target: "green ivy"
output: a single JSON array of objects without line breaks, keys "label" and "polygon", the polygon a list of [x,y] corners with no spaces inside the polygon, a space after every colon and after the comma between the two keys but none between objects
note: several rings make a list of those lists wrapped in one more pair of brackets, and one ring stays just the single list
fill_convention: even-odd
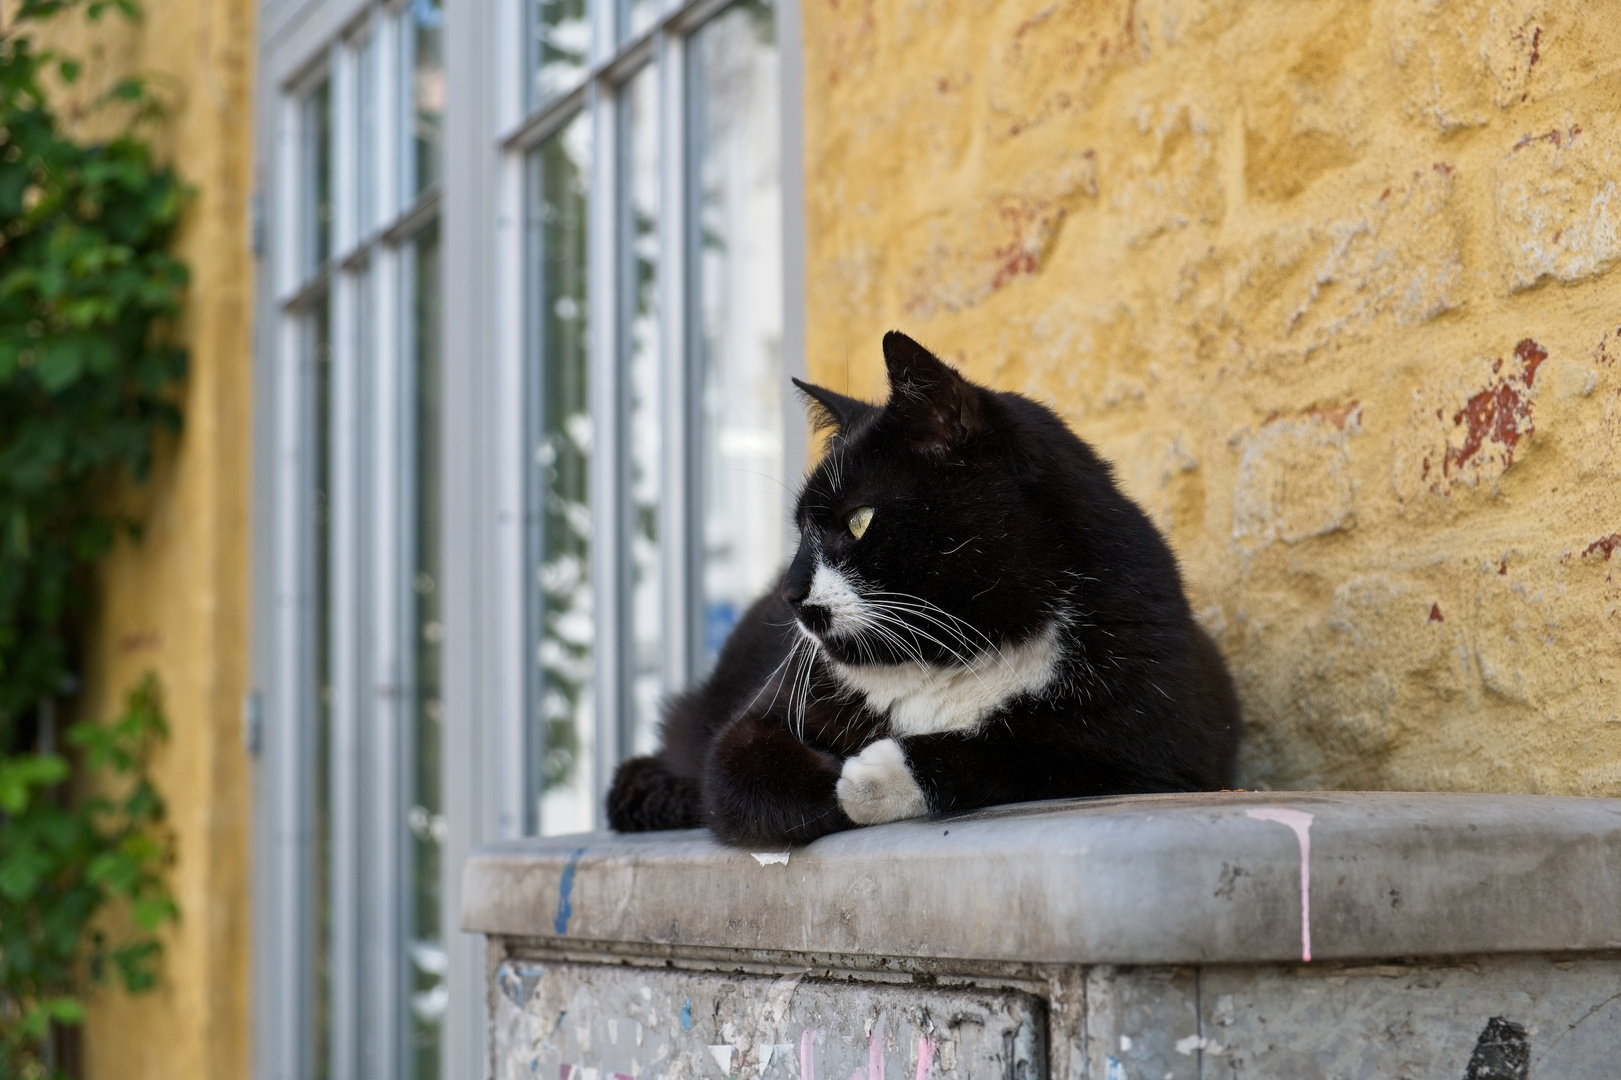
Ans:
[{"label": "green ivy", "polygon": [[80,639],[94,600],[95,566],[121,535],[136,536],[138,522],[118,505],[125,487],[148,476],[156,437],[180,429],[175,387],[185,372],[186,352],[173,341],[188,272],[170,250],[189,193],[172,169],[156,163],[144,134],[161,113],[142,81],[122,80],[83,107],[118,132],[101,142],[77,139],[49,98],[48,81],[72,88],[82,64],[33,40],[47,21],[77,11],[93,21],[109,11],[137,18],[132,0],[22,0],[0,35],[0,1078],[62,1075],[52,1062],[52,1031],[79,1023],[87,990],[110,979],[132,993],[153,985],[159,949],[157,931],[177,913],[162,876],[171,856],[161,801],[148,776],[149,754],[166,733],[158,681],[150,674],[129,692],[122,716],[105,725],[80,720],[59,736],[53,731],[56,703],[76,685]]}]

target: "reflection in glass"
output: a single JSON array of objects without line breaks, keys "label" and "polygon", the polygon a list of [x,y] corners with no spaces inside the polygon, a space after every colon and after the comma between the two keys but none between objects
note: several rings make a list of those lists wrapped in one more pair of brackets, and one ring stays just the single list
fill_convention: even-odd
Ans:
[{"label": "reflection in glass", "polygon": [[622,235],[626,242],[620,273],[624,303],[627,396],[628,502],[630,731],[625,750],[629,754],[650,754],[657,746],[658,703],[662,688],[660,659],[662,638],[659,532],[660,528],[660,474],[662,454],[660,412],[660,361],[658,349],[657,282],[658,131],[657,126],[658,87],[656,71],[647,66],[629,82],[624,98],[625,167]]},{"label": "reflection in glass", "polygon": [[320,268],[332,256],[332,144],[331,83],[325,80],[305,97],[301,107],[301,158],[303,175],[302,270],[306,276]]},{"label": "reflection in glass", "polygon": [[778,61],[771,4],[752,0],[732,6],[696,34],[691,107],[696,163],[697,320],[703,612],[701,666],[708,667],[743,610],[774,580],[786,559],[791,496],[784,482],[784,375],[781,359],[782,311],[782,256],[778,113]]},{"label": "reflection in glass", "polygon": [[583,78],[588,64],[591,39],[591,29],[585,0],[529,0],[527,5],[530,21],[530,106],[537,105],[576,86]]},{"label": "reflection in glass", "polygon": [[313,1075],[322,1080],[330,1075],[332,1002],[331,955],[333,910],[332,897],[332,753],[334,690],[332,655],[333,580],[332,509],[332,381],[330,295],[323,292],[304,316],[304,351],[313,382],[313,459],[312,463],[313,595],[313,763],[314,845],[311,872],[313,886],[312,1027]]},{"label": "reflection in glass", "polygon": [[410,249],[412,402],[410,417],[412,423],[410,609],[408,653],[412,660],[412,674],[406,826],[410,834],[408,942],[409,982],[409,1070],[415,1080],[431,1080],[439,1075],[441,1032],[448,1002],[448,957],[442,935],[441,903],[444,844],[448,837],[442,786],[442,656],[444,633],[442,596],[441,353],[440,278],[441,268],[438,229],[435,225],[418,237]]},{"label": "reflection in glass", "polygon": [[589,114],[581,114],[539,147],[530,161],[530,238],[538,370],[533,497],[539,511],[532,564],[535,568],[532,625],[536,626],[532,700],[545,752],[538,766],[540,832],[553,835],[593,828],[595,804],[591,758],[593,742],[592,641],[595,632],[591,580],[591,515],[588,484],[592,439],[588,389],[587,192],[591,152]]},{"label": "reflection in glass", "polygon": [[439,0],[411,0],[409,11],[412,62],[411,119],[412,136],[410,174],[406,190],[407,203],[439,181],[442,171],[442,136],[445,101],[445,73],[443,59],[443,11]]}]

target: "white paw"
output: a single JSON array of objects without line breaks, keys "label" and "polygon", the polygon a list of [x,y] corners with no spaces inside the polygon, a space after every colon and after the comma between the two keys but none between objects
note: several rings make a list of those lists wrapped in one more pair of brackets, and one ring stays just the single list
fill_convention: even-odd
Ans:
[{"label": "white paw", "polygon": [[904,753],[895,739],[883,739],[867,746],[857,756],[846,759],[835,790],[841,808],[850,819],[858,824],[869,825],[922,816],[928,812],[925,797],[906,764]]}]

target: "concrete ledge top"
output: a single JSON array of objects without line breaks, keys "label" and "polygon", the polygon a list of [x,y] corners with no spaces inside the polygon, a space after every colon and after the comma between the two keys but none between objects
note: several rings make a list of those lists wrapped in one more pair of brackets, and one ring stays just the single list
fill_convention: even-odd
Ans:
[{"label": "concrete ledge top", "polygon": [[911,821],[835,834],[788,853],[753,853],[721,847],[703,830],[621,836],[604,833],[507,842],[478,849],[464,866],[463,927],[473,932],[567,942],[1047,963],[1167,964],[1277,961],[1342,959],[1621,948],[1621,800],[1505,795],[1268,792],[1149,796],[1025,804],[947,819]]}]

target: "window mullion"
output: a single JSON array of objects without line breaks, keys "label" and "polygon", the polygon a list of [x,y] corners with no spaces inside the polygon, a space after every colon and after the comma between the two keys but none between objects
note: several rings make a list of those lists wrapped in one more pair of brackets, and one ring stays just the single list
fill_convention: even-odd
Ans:
[{"label": "window mullion", "polygon": [[[380,243],[369,264],[371,296],[367,330],[373,342],[366,356],[366,417],[364,451],[368,492],[366,552],[368,686],[359,785],[362,842],[358,908],[367,914],[358,926],[362,985],[381,988],[402,986],[402,904],[399,894],[403,842],[400,734],[404,721],[401,590],[402,456],[406,448],[400,423],[404,392],[400,379],[403,344],[399,328],[405,316],[400,297],[402,274],[397,249]],[[378,224],[391,222],[401,207],[403,80],[398,14],[385,11],[377,17],[373,92],[377,101],[374,192]],[[356,1075],[371,1080],[390,1080],[399,1074],[400,1022],[394,993],[361,994],[358,1043],[360,1054]]]},{"label": "window mullion", "polygon": [[[593,150],[588,195],[587,249],[590,405],[593,431],[591,457],[592,567],[596,628],[594,641],[595,723],[593,762],[595,776],[580,779],[593,785],[597,796],[605,793],[620,752],[620,717],[626,706],[625,530],[622,510],[624,401],[619,362],[617,253],[618,161],[617,116],[612,87],[600,80],[589,94]],[[592,815],[599,813],[598,798],[592,797]]]},{"label": "window mullion", "polygon": [[[365,984],[377,988],[402,986],[402,901],[399,888],[403,843],[401,782],[405,759],[400,737],[405,725],[407,671],[402,647],[404,555],[400,528],[405,519],[403,457],[407,443],[401,422],[406,389],[402,377],[403,340],[398,328],[404,317],[399,285],[405,275],[395,250],[383,248],[373,268],[376,306],[372,321],[376,344],[371,357],[371,429],[367,447],[371,465],[373,532],[369,538],[372,669],[370,721],[365,748],[365,870],[362,882],[364,919],[361,946]],[[361,1040],[364,1075],[379,1080],[398,1076],[399,1026],[397,999],[392,992],[366,994]]]},{"label": "window mullion", "polygon": [[[330,990],[328,1023],[330,1059],[323,1074],[334,1077],[348,1075],[354,1058],[355,1004],[358,991],[355,891],[359,832],[356,818],[357,736],[357,577],[354,502],[357,490],[355,440],[356,302],[354,275],[339,272],[331,277],[330,407],[327,414],[330,480],[328,605],[331,688],[330,802],[329,953]],[[331,52],[333,163],[333,251],[338,257],[348,252],[357,239],[355,185],[357,165],[355,122],[358,87],[353,54],[340,43]]]},{"label": "window mullion", "polygon": [[354,1059],[355,1003],[359,988],[356,896],[359,831],[356,780],[360,773],[358,757],[359,671],[359,563],[356,542],[360,520],[356,512],[359,486],[357,427],[357,282],[352,274],[336,276],[332,295],[331,394],[329,445],[331,449],[330,573],[332,702],[331,789],[330,967],[331,975],[330,1031],[332,1054],[330,1077],[349,1076]]},{"label": "window mullion", "polygon": [[687,188],[685,40],[673,33],[660,32],[655,50],[660,82],[658,268],[661,385],[664,389],[661,421],[666,449],[661,480],[661,615],[664,626],[661,666],[667,692],[683,689],[690,681],[695,667],[691,633],[696,564],[693,531],[690,436],[692,395],[687,332]]}]

